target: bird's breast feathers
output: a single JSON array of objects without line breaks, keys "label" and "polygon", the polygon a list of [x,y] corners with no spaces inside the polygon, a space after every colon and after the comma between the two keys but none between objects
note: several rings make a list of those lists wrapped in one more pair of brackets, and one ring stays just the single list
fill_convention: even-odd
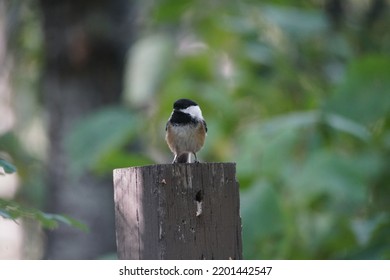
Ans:
[{"label": "bird's breast feathers", "polygon": [[206,131],[206,127],[204,122],[200,122],[196,124],[180,125],[173,125],[168,122],[167,127],[166,139],[169,146],[172,152],[176,153],[185,152],[195,152],[195,153],[201,149],[205,141]]}]

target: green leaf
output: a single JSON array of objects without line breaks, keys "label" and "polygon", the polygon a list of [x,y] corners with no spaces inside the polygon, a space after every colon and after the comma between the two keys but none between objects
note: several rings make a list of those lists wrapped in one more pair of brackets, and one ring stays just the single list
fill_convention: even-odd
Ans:
[{"label": "green leaf", "polygon": [[352,135],[365,141],[370,140],[368,139],[372,136],[371,135],[370,131],[364,126],[350,119],[348,119],[340,115],[334,114],[328,113],[330,114],[324,114],[324,122],[331,127],[335,129]]},{"label": "green leaf", "polygon": [[319,204],[321,208],[339,213],[353,214],[360,210],[361,205],[364,205],[366,200],[367,186],[371,178],[375,176],[376,170],[381,168],[379,159],[375,157],[363,156],[350,156],[324,149],[311,153],[306,161],[300,166],[296,166],[295,171],[291,172],[295,175],[290,177],[289,183],[292,193],[291,199],[298,204],[309,206]]},{"label": "green leaf", "polygon": [[85,170],[92,170],[109,153],[128,142],[134,136],[137,129],[137,121],[134,115],[123,108],[117,107],[110,107],[98,111],[82,120],[71,130],[65,141],[66,148],[72,161],[71,171],[76,175],[80,174]]},{"label": "green leaf", "polygon": [[85,232],[88,232],[89,230],[87,226],[81,222],[66,215],[51,214],[47,214],[46,212],[45,217],[49,220],[61,222],[68,225],[79,229]]},{"label": "green leaf", "polygon": [[97,173],[102,174],[110,172],[114,169],[119,168],[133,166],[141,166],[146,165],[153,164],[153,161],[143,155],[139,154],[131,154],[121,150],[116,150],[106,155],[95,165],[94,169]]},{"label": "green leaf", "polygon": [[360,248],[357,248],[348,255],[348,259],[388,259],[390,256],[390,220],[388,215],[384,214],[373,218],[374,224],[374,228],[369,228],[370,234],[369,242]]},{"label": "green leaf", "polygon": [[47,213],[33,208],[29,208],[25,207],[14,201],[0,199],[0,216],[7,219],[15,220],[19,218],[25,218],[32,219],[37,221],[45,228],[50,229],[54,229],[58,227],[60,222],[79,229],[85,232],[88,231],[88,227],[84,224],[77,220],[65,215],[53,214]]},{"label": "green leaf", "polygon": [[368,125],[383,118],[390,113],[390,94],[389,90],[390,86],[390,58],[387,56],[373,55],[369,55],[353,61],[349,66],[347,72],[344,82],[337,88],[335,93],[325,107],[327,111],[331,111],[355,121],[363,124]]},{"label": "green leaf", "polygon": [[182,14],[183,15],[186,10],[189,9],[194,1],[192,0],[184,0],[180,1],[170,0],[162,0],[156,7],[152,16],[155,20],[163,22],[178,21],[178,20]]},{"label": "green leaf", "polygon": [[11,174],[15,172],[16,172],[16,167],[7,161],[3,159],[0,158],[0,167],[2,167],[4,169],[5,173],[10,174]]},{"label": "green leaf", "polygon": [[247,257],[255,256],[255,253],[260,250],[265,258],[268,256],[266,250],[277,251],[279,246],[275,244],[267,246],[268,241],[272,240],[274,236],[281,232],[284,226],[282,212],[279,203],[279,198],[274,188],[269,184],[265,182],[262,182],[255,185],[241,195],[241,213],[243,221],[243,237],[248,242],[244,244],[244,251]]},{"label": "green leaf", "polygon": [[151,98],[159,91],[160,84],[169,71],[166,70],[172,63],[173,52],[174,46],[172,38],[166,35],[156,34],[145,37],[135,42],[128,56],[126,66],[124,78],[124,100],[126,104],[133,106],[144,106],[151,103]]},{"label": "green leaf", "polygon": [[6,219],[12,219],[11,215],[4,209],[1,209],[1,206],[0,208],[0,216]]},{"label": "green leaf", "polygon": [[41,224],[44,228],[50,229],[54,229],[58,227],[59,225],[57,220],[53,218],[51,214],[49,214],[38,211],[34,216]]},{"label": "green leaf", "polygon": [[308,36],[317,34],[325,31],[328,27],[328,22],[325,16],[322,12],[315,10],[307,10],[291,7],[285,7],[273,5],[265,5],[262,9],[262,15],[270,22],[279,26],[281,30],[290,34],[296,39],[303,39]]}]

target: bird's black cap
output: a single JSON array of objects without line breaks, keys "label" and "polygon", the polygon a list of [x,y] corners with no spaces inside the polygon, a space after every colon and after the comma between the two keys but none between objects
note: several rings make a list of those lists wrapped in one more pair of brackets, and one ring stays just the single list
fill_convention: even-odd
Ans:
[{"label": "bird's black cap", "polygon": [[195,102],[189,99],[179,99],[174,103],[173,108],[177,110],[184,109],[185,109],[191,106],[195,106],[199,105]]}]

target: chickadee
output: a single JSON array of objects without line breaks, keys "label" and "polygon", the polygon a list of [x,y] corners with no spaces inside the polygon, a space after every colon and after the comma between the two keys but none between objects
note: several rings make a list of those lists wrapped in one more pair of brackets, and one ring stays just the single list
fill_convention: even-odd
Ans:
[{"label": "chickadee", "polygon": [[205,121],[203,118],[201,110],[197,103],[188,99],[178,99],[173,105],[173,111],[170,116],[166,125],[166,141],[170,149],[174,154],[173,163],[185,163],[190,162],[190,154],[195,155],[195,162],[198,162],[196,154],[203,146],[207,132],[207,126]]}]

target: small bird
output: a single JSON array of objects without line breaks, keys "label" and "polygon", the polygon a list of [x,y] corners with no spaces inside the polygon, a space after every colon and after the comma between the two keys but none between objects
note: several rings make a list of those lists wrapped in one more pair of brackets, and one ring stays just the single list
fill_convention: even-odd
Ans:
[{"label": "small bird", "polygon": [[170,116],[166,125],[166,141],[170,149],[174,154],[173,163],[185,163],[190,162],[191,156],[189,155],[193,154],[195,158],[195,162],[198,162],[196,153],[203,147],[207,133],[207,124],[203,118],[201,110],[197,103],[188,99],[178,99],[173,105],[173,111]]}]

